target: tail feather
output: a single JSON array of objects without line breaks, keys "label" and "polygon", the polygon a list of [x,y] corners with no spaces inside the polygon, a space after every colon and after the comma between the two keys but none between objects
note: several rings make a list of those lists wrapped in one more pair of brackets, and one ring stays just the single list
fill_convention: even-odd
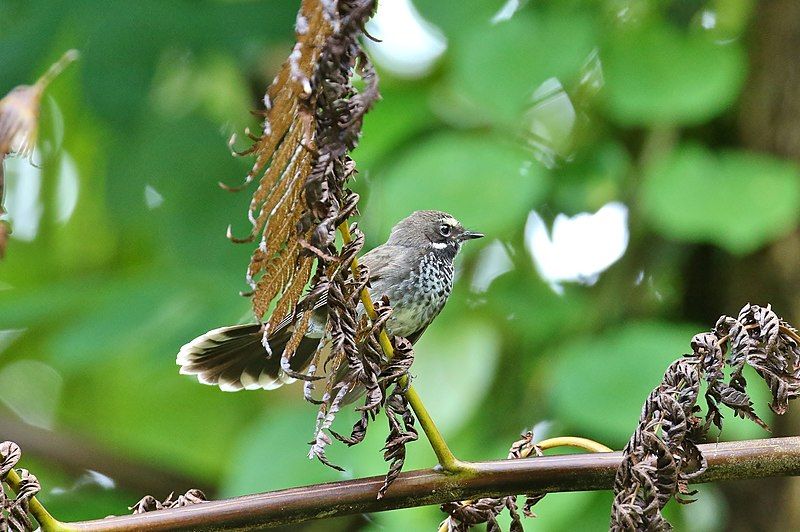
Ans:
[{"label": "tail feather", "polygon": [[[262,344],[261,328],[259,324],[250,324],[218,328],[210,331],[196,338],[182,347],[177,355],[176,362],[180,367],[180,374],[196,375],[201,383],[218,386],[224,391],[230,391],[263,389],[267,390],[277,388],[295,380],[284,372],[280,366],[281,354],[291,334],[288,330],[269,338],[271,356]],[[296,355],[292,357],[292,369],[301,370],[306,366],[319,340],[303,339]]]}]

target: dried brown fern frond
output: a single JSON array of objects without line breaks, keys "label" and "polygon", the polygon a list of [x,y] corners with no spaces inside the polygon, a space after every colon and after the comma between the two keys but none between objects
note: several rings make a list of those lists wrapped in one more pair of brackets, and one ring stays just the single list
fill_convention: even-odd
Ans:
[{"label": "dried brown fern frond", "polygon": [[[413,352],[411,344],[406,339],[397,337],[393,340],[394,356],[387,362],[379,342],[379,334],[392,312],[387,300],[376,303],[377,317],[372,323],[365,337],[359,339],[352,349],[342,350],[346,353],[345,375],[328,379],[328,387],[346,387],[349,391],[358,390],[364,397],[364,405],[358,408],[361,414],[360,418],[354,425],[348,437],[326,428],[333,437],[349,446],[361,443],[366,435],[368,424],[375,419],[383,407],[390,428],[384,447],[384,459],[391,464],[385,480],[377,495],[381,499],[404,466],[407,444],[418,439],[418,434],[414,426],[415,420],[405,396],[408,385],[408,372],[413,362]],[[324,454],[324,446],[331,442],[320,426],[312,452]],[[324,401],[319,412],[330,408]]]},{"label": "dried brown fern frond", "polygon": [[[34,527],[29,516],[29,508],[31,500],[41,489],[40,483],[35,476],[24,469],[20,469],[15,473],[14,468],[21,457],[21,451],[18,445],[13,442],[5,441],[0,444],[0,531],[23,532],[33,531]],[[17,496],[6,492],[7,484],[10,488],[11,483],[9,478],[12,474],[15,478],[13,486]]]},{"label": "dried brown fern frond", "polygon": [[[785,413],[789,400],[800,397],[800,337],[794,329],[780,319],[769,306],[763,307],[747,304],[736,318],[721,316],[712,332],[696,334],[691,343],[692,352],[672,363],[667,370],[660,385],[650,393],[643,407],[638,426],[624,450],[624,458],[615,478],[611,523],[611,530],[670,530],[671,526],[660,512],[672,497],[682,503],[693,502],[680,496],[694,494],[688,490],[688,481],[706,471],[707,463],[696,444],[704,440],[712,424],[721,429],[723,419],[720,404],[732,409],[735,416],[750,419],[765,428],[765,424],[756,413],[746,388],[747,383],[741,370],[748,364],[762,377],[769,387],[773,398],[770,407],[778,414]],[[705,394],[706,412],[704,420],[697,416],[701,409],[697,404],[702,380],[708,384]],[[724,370],[727,365],[733,371],[725,382]]]},{"label": "dried brown fern frond", "polygon": [[[389,470],[386,475],[384,482],[378,492],[377,498],[382,498],[392,484],[397,478],[403,468],[406,456],[406,445],[418,439],[418,433],[414,427],[415,419],[407,401],[406,394],[408,383],[404,387],[401,382],[395,382],[391,392],[386,396],[384,408],[389,425],[389,433],[386,439],[384,449],[384,460],[390,464]],[[406,356],[405,360],[409,366],[413,359]],[[411,352],[409,343],[407,353]],[[406,375],[407,371],[400,375]]]},{"label": "dried brown fern frond", "polygon": [[[363,246],[364,235],[347,221],[355,213],[359,197],[345,187],[355,172],[355,164],[349,154],[358,144],[364,115],[378,98],[377,77],[359,42],[365,23],[375,10],[375,0],[303,0],[296,24],[297,43],[264,98],[266,108],[263,132],[246,153],[257,158],[243,185],[259,179],[249,207],[250,234],[236,242],[260,241],[247,270],[247,279],[253,289],[253,310],[260,321],[274,304],[274,309],[264,329],[265,336],[288,315],[294,317],[295,328],[280,361],[286,374],[305,381],[304,396],[319,407],[309,455],[336,469],[324,452],[334,436],[352,446],[363,440],[368,424],[384,407],[391,427],[384,454],[391,465],[381,496],[403,466],[406,443],[417,438],[412,415],[404,395],[413,354],[409,343],[395,338],[395,358],[389,362],[378,338],[391,311],[387,303],[377,305],[378,316],[368,319],[359,308],[361,294],[368,282],[369,272],[363,267],[353,272],[351,265]],[[314,303],[324,296],[328,317],[324,338],[304,375],[291,371],[290,360],[308,327]],[[347,438],[334,432],[331,427],[340,408],[363,393],[365,397],[361,418]],[[337,250],[335,243],[336,229],[341,226],[348,227],[348,242]],[[358,92],[352,80],[358,74],[365,87]],[[309,291],[304,299],[302,295],[313,274]]]},{"label": "dried brown fern frond", "polygon": [[135,515],[159,510],[179,508],[209,501],[200,489],[190,489],[184,494],[173,499],[174,493],[170,493],[164,501],[160,501],[152,496],[146,495],[135,504],[128,509]]},{"label": "dried brown fern frond", "polygon": [[[414,426],[415,420],[405,396],[409,384],[408,372],[413,362],[413,352],[410,342],[397,336],[392,340],[394,357],[387,361],[379,338],[392,311],[386,299],[375,303],[376,318],[369,321],[365,315],[359,315],[358,304],[361,292],[366,287],[370,272],[360,264],[357,278],[353,278],[353,269],[344,267],[335,268],[331,271],[332,279],[327,285],[328,320],[327,329],[330,340],[326,357],[316,357],[312,372],[319,366],[326,375],[324,393],[318,402],[310,396],[315,383],[306,382],[306,398],[319,405],[316,426],[308,455],[335,469],[342,469],[328,461],[325,448],[332,443],[332,437],[350,446],[361,443],[365,438],[368,425],[384,409],[390,428],[384,448],[384,459],[391,464],[384,483],[377,496],[382,498],[405,464],[405,445],[419,438]],[[348,437],[331,429],[336,415],[343,405],[360,396],[364,396],[364,405],[358,408],[361,414]],[[342,248],[340,265],[349,264],[363,245],[364,236],[353,226],[355,238]]]},{"label": "dried brown fern frond", "polygon": [[[359,315],[358,307],[361,290],[367,285],[368,270],[361,266],[358,282],[349,267],[335,267],[331,272],[331,281],[328,285],[328,318],[326,334],[330,339],[326,356],[316,359],[316,364],[326,376],[324,393],[320,401],[316,425],[309,457],[316,457],[325,464],[340,469],[327,461],[324,448],[332,442],[329,434],[349,445],[360,443],[363,439],[369,419],[377,415],[385,400],[385,395],[374,393],[378,382],[378,375],[385,360],[382,352],[374,347],[374,337],[384,324],[391,310],[388,306],[380,308],[380,314],[371,326],[365,315]],[[331,430],[331,426],[345,399],[354,397],[365,392],[367,405],[363,407],[361,421],[356,424],[350,437],[346,438]],[[363,235],[359,236],[342,248],[340,265],[349,264],[363,246]],[[360,426],[361,432],[355,430]]]},{"label": "dried brown fern frond", "polygon": [[[262,319],[274,302],[276,306],[267,325],[266,332],[295,310],[303,291],[311,276],[315,259],[319,271],[327,271],[337,254],[333,246],[336,226],[346,220],[354,209],[342,210],[350,195],[344,185],[355,171],[353,162],[346,154],[355,147],[360,135],[362,116],[377,97],[377,79],[358,41],[364,24],[374,11],[375,0],[342,0],[338,1],[303,0],[297,19],[295,47],[264,96],[265,107],[263,131],[251,147],[239,155],[255,155],[255,162],[243,185],[259,179],[247,212],[253,228],[246,238],[236,239],[229,233],[229,238],[238,242],[251,242],[260,239],[247,271],[247,279],[253,289],[253,309],[258,319]],[[367,90],[360,94],[352,87],[351,78],[357,69],[368,82]]]},{"label": "dried brown fern frond", "polygon": [[[45,89],[53,79],[57,76],[72,62],[78,58],[78,52],[74,50],[69,50],[40,77],[34,85],[23,85],[16,87],[0,100],[0,217],[6,213],[4,206],[4,161],[7,156],[16,155],[29,159],[32,157],[38,134],[41,97]],[[3,255],[10,230],[4,221],[0,220],[0,259]]]},{"label": "dried brown fern frond", "polygon": [[[439,526],[439,532],[465,532],[475,526],[486,523],[487,531],[500,532],[500,527],[496,518],[504,509],[508,509],[511,517],[510,532],[522,532],[523,528],[516,501],[516,495],[497,498],[482,498],[475,501],[459,501],[446,503],[441,505],[441,510],[450,515]],[[519,459],[542,455],[542,451],[534,442],[533,433],[529,431],[511,445],[507,459]],[[535,503],[542,499],[545,495],[528,495],[523,510],[524,514],[529,517],[534,516],[530,509]]]}]

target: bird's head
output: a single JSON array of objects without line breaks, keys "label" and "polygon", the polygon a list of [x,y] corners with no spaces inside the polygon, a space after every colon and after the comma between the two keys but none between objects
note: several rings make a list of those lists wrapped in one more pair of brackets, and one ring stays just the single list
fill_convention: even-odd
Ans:
[{"label": "bird's head", "polygon": [[396,224],[392,230],[389,240],[386,244],[423,248],[429,248],[433,251],[446,255],[456,256],[463,241],[484,237],[483,234],[465,229],[462,224],[451,215],[440,211],[416,211]]}]

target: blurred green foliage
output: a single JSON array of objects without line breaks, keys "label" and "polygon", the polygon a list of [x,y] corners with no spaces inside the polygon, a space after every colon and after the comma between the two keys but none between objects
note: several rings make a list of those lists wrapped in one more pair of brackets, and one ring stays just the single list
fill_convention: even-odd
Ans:
[{"label": "blurred green foliage", "polygon": [[[542,422],[537,437],[574,433],[620,448],[634,428],[641,404],[670,361],[687,350],[690,336],[757,295],[740,288],[735,306],[692,312],[693,255],[705,244],[721,248],[726,264],[734,264],[795,230],[798,219],[798,169],[793,163],[746,151],[729,132],[748,72],[746,31],[752,20],[752,1],[557,0],[534,2],[416,0],[417,9],[447,40],[447,50],[426,75],[404,80],[379,63],[384,100],[367,117],[357,159],[361,173],[354,186],[364,199],[360,208],[370,247],[384,241],[392,224],[414,209],[445,209],[490,238],[466,247],[452,301],[416,347],[415,383],[457,454],[464,459],[501,458],[520,432]],[[302,401],[298,385],[274,392],[226,394],[177,374],[173,359],[180,345],[207,329],[248,318],[248,300],[239,297],[250,248],[226,241],[225,227],[245,234],[247,194],[228,194],[215,185],[241,181],[250,163],[228,155],[227,137],[259,124],[249,115],[290,48],[297,1],[177,1],[0,0],[0,94],[34,79],[68,47],[79,48],[83,58],[51,86],[44,109],[39,171],[25,173],[19,160],[8,165],[7,180],[18,193],[26,187],[38,208],[23,212],[18,201],[9,201],[13,225],[35,220],[34,238],[12,240],[0,271],[0,397],[5,412],[150,467],[179,472],[228,496],[336,479],[342,476],[305,457],[316,409]],[[525,239],[526,218],[533,209],[549,223],[559,214],[593,213],[612,200],[628,205],[625,255],[597,278],[565,283],[541,278]],[[45,455],[25,454],[25,462],[44,482],[42,498],[62,520],[124,513],[141,496],[107,470],[119,488],[103,489]],[[537,508],[537,530],[603,529],[608,522],[609,492],[549,495]],[[705,488],[694,506],[669,508],[671,519],[684,530],[722,530],[727,510],[714,486]],[[380,450],[385,427],[375,422],[365,443],[350,450],[335,445],[330,456],[354,477],[384,473]],[[373,515],[357,524],[367,530],[432,529],[441,516],[435,507]],[[410,446],[407,468],[432,466],[433,454],[423,441]],[[732,421],[721,438],[759,437],[762,431]],[[68,216],[56,216],[65,209],[71,181],[77,189],[77,201]],[[561,260],[589,260],[597,250],[587,243],[581,252]],[[757,410],[768,422],[771,418],[762,395]],[[70,176],[61,170],[66,157],[75,164]],[[41,401],[26,401],[28,394],[46,395]],[[46,365],[47,380],[32,369]],[[502,254],[487,252],[495,239]]]},{"label": "blurred green foliage", "polygon": [[[642,191],[643,212],[664,235],[684,240],[715,243],[735,253],[752,252],[785,232],[787,228],[796,224],[800,213],[796,207],[800,198],[800,183],[797,178],[797,168],[792,164],[751,153],[725,151],[715,154],[697,145],[680,146],[649,169]],[[674,205],[684,206],[682,216],[669,215],[670,208]]]},{"label": "blurred green foliage", "polygon": [[648,24],[622,30],[608,41],[604,62],[607,85],[605,93],[608,113],[615,120],[624,125],[656,125],[660,124],[679,125],[700,123],[720,113],[732,104],[740,91],[745,74],[743,50],[737,41],[721,46],[708,32],[688,31],[662,24]]}]

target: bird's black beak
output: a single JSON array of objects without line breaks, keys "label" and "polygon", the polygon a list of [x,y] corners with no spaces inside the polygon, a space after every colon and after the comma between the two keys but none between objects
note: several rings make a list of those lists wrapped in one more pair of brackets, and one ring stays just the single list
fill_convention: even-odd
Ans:
[{"label": "bird's black beak", "polygon": [[484,237],[484,234],[477,232],[465,230],[461,235],[460,238],[461,241],[476,239]]}]

